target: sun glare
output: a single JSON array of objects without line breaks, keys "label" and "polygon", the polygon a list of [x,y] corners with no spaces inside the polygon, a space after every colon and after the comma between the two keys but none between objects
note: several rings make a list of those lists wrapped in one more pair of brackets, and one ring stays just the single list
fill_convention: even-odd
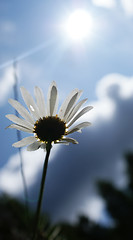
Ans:
[{"label": "sun glare", "polygon": [[74,41],[81,41],[89,37],[90,33],[91,33],[92,25],[92,18],[90,14],[87,11],[79,9],[79,10],[74,11],[68,18],[67,22],[66,20],[65,30],[68,37],[70,39]]}]

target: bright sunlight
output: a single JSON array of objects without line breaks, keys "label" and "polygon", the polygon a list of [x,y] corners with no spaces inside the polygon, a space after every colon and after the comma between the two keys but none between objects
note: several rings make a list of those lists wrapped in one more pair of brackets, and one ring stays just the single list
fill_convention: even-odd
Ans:
[{"label": "bright sunlight", "polygon": [[77,10],[75,10],[68,18],[65,25],[65,30],[68,37],[70,39],[76,42],[76,41],[80,41],[84,40],[89,37],[90,33],[91,33],[92,25],[92,18],[88,11],[83,10],[79,9]]}]

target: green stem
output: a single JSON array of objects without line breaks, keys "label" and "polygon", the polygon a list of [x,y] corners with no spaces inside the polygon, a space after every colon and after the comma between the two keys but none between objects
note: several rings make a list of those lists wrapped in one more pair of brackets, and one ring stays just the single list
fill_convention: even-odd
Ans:
[{"label": "green stem", "polygon": [[48,162],[49,157],[51,148],[52,146],[51,147],[51,142],[48,142],[46,146],[46,155],[44,164],[42,178],[41,183],[39,196],[38,200],[36,213],[35,222],[34,234],[32,240],[35,240],[37,236],[37,233],[39,221],[41,206],[43,194],[45,182],[47,170]]}]

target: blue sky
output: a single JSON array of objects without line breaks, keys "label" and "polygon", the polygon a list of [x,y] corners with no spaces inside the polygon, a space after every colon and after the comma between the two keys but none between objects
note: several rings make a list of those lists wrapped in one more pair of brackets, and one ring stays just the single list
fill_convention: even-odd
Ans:
[{"label": "blue sky", "polygon": [[[35,1],[31,0],[27,1],[18,1],[0,0],[0,87],[1,91],[0,100],[1,119],[0,136],[1,149],[0,172],[0,187],[1,191],[6,191],[12,194],[19,195],[22,191],[21,176],[19,170],[19,158],[18,151],[11,146],[16,140],[16,131],[4,128],[11,123],[5,118],[5,114],[14,113],[12,108],[8,105],[8,98],[13,97],[13,86],[14,80],[13,76],[12,61],[18,59],[17,67],[18,75],[18,86],[23,85],[33,94],[35,84],[42,88],[46,97],[49,84],[55,79],[58,85],[60,104],[72,89],[78,88],[83,90],[83,98],[88,97],[88,103],[95,107],[90,113],[86,115],[85,120],[92,121],[92,126],[85,130],[83,130],[83,134],[75,134],[74,137],[78,140],[80,144],[75,146],[62,146],[53,148],[48,170],[46,192],[44,200],[45,210],[47,210],[55,220],[66,218],[67,219],[74,219],[80,211],[89,214],[95,219],[101,219],[104,208],[104,204],[98,196],[96,192],[95,183],[96,179],[101,178],[110,179],[116,183],[119,187],[123,187],[126,181],[124,170],[123,153],[129,150],[133,150],[133,132],[132,128],[133,122],[133,51],[132,43],[133,39],[133,0],[121,0],[117,1],[113,0],[63,1]],[[69,41],[62,27],[66,18],[74,11],[79,8],[84,9],[90,13],[92,17],[93,25],[90,36],[84,41],[80,43]],[[38,193],[33,189],[38,189],[39,179],[42,168],[44,154],[40,149],[34,153],[28,153],[23,149],[23,156],[26,175],[29,186],[30,198],[34,203]],[[21,96],[19,94],[19,99],[23,103]],[[93,205],[97,211],[92,210]]]}]

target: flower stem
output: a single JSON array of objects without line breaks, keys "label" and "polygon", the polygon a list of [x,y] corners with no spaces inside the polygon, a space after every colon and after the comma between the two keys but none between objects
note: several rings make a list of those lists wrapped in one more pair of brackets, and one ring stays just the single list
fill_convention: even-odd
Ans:
[{"label": "flower stem", "polygon": [[35,223],[34,234],[32,240],[35,240],[37,236],[37,233],[39,221],[41,206],[43,194],[45,182],[47,170],[48,162],[49,157],[51,148],[52,146],[51,147],[51,142],[48,142],[46,146],[46,156],[45,158],[43,170],[41,183],[39,196],[37,206],[36,212]]}]

